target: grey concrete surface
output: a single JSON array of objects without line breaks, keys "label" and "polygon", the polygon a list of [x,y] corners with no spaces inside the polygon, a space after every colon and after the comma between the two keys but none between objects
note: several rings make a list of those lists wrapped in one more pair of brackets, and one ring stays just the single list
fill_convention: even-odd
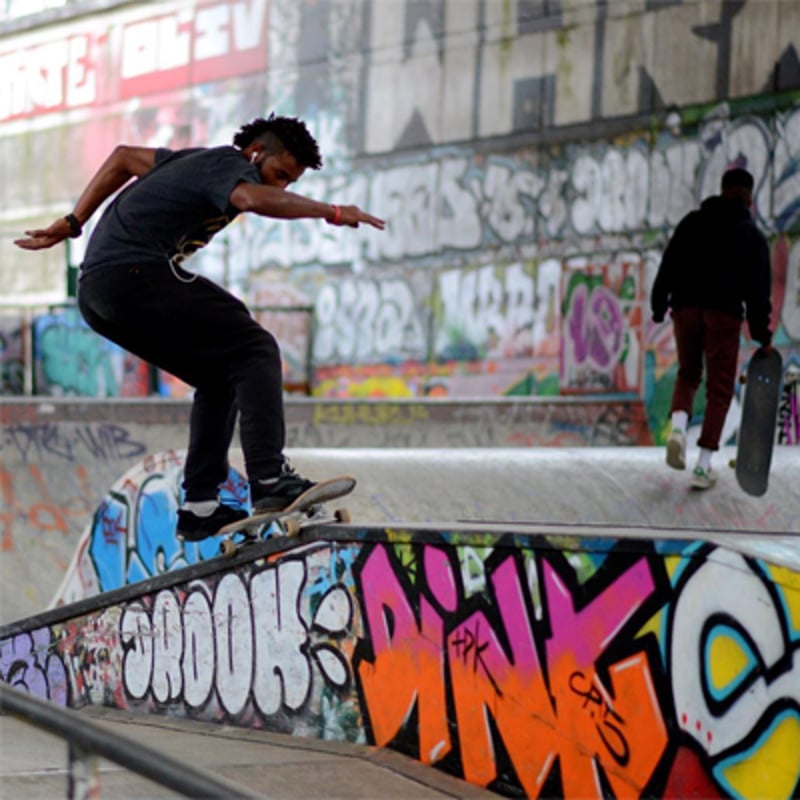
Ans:
[{"label": "grey concrete surface", "polygon": [[[186,447],[190,403],[164,399],[0,398],[0,404],[0,620],[15,619],[46,607],[59,585],[86,526],[112,483],[149,455]],[[386,401],[289,399],[286,404],[287,442],[292,449],[317,448],[417,448],[429,453],[441,448],[507,448],[511,450],[569,445],[573,447],[647,444],[650,440],[642,402],[634,400],[602,400],[587,398],[498,398],[487,401],[457,402],[444,399]]]},{"label": "grey concrete surface", "polygon": [[719,452],[713,461],[720,478],[713,490],[699,491],[690,488],[690,470],[680,472],[666,467],[663,448],[464,448],[441,450],[409,449],[305,449],[288,451],[294,467],[314,480],[349,472],[358,478],[358,487],[345,504],[352,510],[354,522],[384,521],[482,521],[633,526],[762,532],[800,532],[800,447],[782,447],[775,450],[769,489],[763,497],[750,497],[740,489],[728,464],[735,453],[730,447]]},{"label": "grey concrete surface", "polygon": [[[342,473],[354,473],[359,485],[346,503],[355,523],[484,521],[619,526],[621,534],[629,526],[747,532],[800,533],[800,447],[776,447],[769,491],[761,498],[749,497],[739,488],[728,462],[735,452],[726,448],[715,457],[720,482],[713,490],[698,492],[689,487],[689,472],[677,472],[665,466],[663,448],[578,448],[318,448],[291,448],[288,453],[298,470],[316,480]],[[69,523],[67,528],[31,529],[30,524],[4,540],[0,566],[0,621],[12,621],[45,609],[59,587],[82,534],[108,488],[126,472],[130,465],[113,461],[84,476],[84,498],[67,492],[59,510],[31,500],[26,516],[47,520],[57,513]],[[41,461],[37,469],[53,478],[46,491],[55,494],[59,481],[74,483],[76,466],[71,461]],[[28,468],[19,463],[16,474],[28,495],[40,490],[25,474]],[[241,469],[241,454],[234,451],[231,461]]]},{"label": "grey concrete surface", "polygon": [[[302,739],[274,733],[221,727],[201,722],[137,716],[100,707],[80,711],[112,732],[152,747],[188,764],[193,764],[267,798],[307,800],[311,798],[341,798],[387,800],[405,798],[486,798],[498,796],[392,751],[358,745]],[[63,741],[10,717],[0,715],[0,798],[11,800],[55,800],[66,797],[67,775],[67,750]],[[103,759],[99,766],[100,796],[122,800],[175,797],[180,796]]]}]

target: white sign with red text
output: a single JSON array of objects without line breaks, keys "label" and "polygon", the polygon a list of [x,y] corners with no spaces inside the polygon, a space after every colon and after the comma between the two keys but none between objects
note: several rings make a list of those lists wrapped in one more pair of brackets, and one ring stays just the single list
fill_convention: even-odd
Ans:
[{"label": "white sign with red text", "polygon": [[267,0],[219,0],[215,2],[184,1],[156,4],[42,29],[14,37],[14,47],[0,41],[0,122],[102,104],[265,71],[267,64]]}]

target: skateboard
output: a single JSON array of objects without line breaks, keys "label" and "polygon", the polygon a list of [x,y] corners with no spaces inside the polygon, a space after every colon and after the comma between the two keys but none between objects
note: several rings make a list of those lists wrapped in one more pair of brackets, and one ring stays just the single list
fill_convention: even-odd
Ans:
[{"label": "skateboard", "polygon": [[750,495],[760,496],[766,493],[774,442],[776,437],[776,425],[782,378],[782,360],[779,352],[772,348],[759,348],[753,355],[744,374],[740,379],[745,386],[741,420],[737,441],[735,464],[736,479],[742,489]]},{"label": "skateboard", "polygon": [[221,537],[220,552],[226,556],[233,556],[241,547],[261,541],[272,524],[276,523],[282,535],[295,536],[308,524],[326,521],[331,522],[350,522],[351,518],[348,510],[344,508],[337,509],[331,513],[326,513],[324,503],[347,495],[355,489],[356,479],[350,476],[339,476],[318,483],[300,495],[287,507],[279,511],[258,513],[223,527],[214,535]]}]

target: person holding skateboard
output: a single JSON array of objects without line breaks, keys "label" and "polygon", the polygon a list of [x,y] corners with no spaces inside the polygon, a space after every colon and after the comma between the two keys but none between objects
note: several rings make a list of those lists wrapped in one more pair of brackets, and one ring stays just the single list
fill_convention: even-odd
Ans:
[{"label": "person holding skateboard", "polygon": [[653,321],[660,324],[670,308],[678,358],[678,372],[671,404],[671,431],[667,442],[666,461],[671,468],[686,469],[686,434],[695,396],[702,379],[705,360],[706,408],[698,444],[701,450],[690,482],[694,488],[705,489],[714,486],[717,477],[711,466],[712,455],[718,449],[725,419],[733,396],[737,369],[742,320],[746,317],[751,337],[765,347],[770,347],[771,277],[768,244],[751,216],[753,177],[746,169],[732,168],[723,174],[720,194],[705,199],[698,210],[692,211],[681,220],[667,245],[653,285],[650,299]]},{"label": "person holding skateboard", "polygon": [[310,168],[316,170],[323,166],[317,143],[302,120],[272,115],[245,123],[234,136],[232,145],[178,150],[117,145],[89,182],[71,212],[46,228],[29,231],[14,243],[24,250],[40,250],[81,235],[82,228],[102,203],[113,195],[90,237],[79,275],[78,306],[90,328],[146,361],[171,373],[195,388],[183,485],[185,499],[178,513],[177,533],[187,540],[200,541],[247,514],[219,502],[218,489],[228,476],[228,453],[238,412],[241,442],[254,512],[281,510],[315,483],[292,471],[284,455],[285,437],[281,359],[277,340],[254,320],[244,303],[214,282],[184,269],[183,261],[243,212],[279,219],[319,218],[333,225],[358,228],[362,223],[383,231],[385,222],[353,205],[331,205],[286,190]]}]

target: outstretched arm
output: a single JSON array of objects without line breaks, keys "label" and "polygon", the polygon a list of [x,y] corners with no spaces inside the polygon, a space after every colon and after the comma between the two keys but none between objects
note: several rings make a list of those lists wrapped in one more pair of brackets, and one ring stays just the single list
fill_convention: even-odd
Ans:
[{"label": "outstretched arm", "polygon": [[231,203],[242,212],[251,212],[263,216],[284,219],[315,218],[323,218],[332,224],[345,225],[356,228],[362,223],[368,224],[380,230],[385,229],[385,221],[363,211],[356,206],[336,206],[290,192],[278,187],[240,182],[234,189],[230,197]]},{"label": "outstretched arm", "polygon": [[[134,177],[139,177],[149,171],[155,164],[155,149],[151,148],[117,145],[92,178],[78,199],[73,214],[79,226],[83,226],[102,203]],[[25,231],[25,238],[15,240],[15,244],[25,250],[36,250],[49,248],[74,234],[72,227],[65,217],[57,219],[48,228]]]}]

